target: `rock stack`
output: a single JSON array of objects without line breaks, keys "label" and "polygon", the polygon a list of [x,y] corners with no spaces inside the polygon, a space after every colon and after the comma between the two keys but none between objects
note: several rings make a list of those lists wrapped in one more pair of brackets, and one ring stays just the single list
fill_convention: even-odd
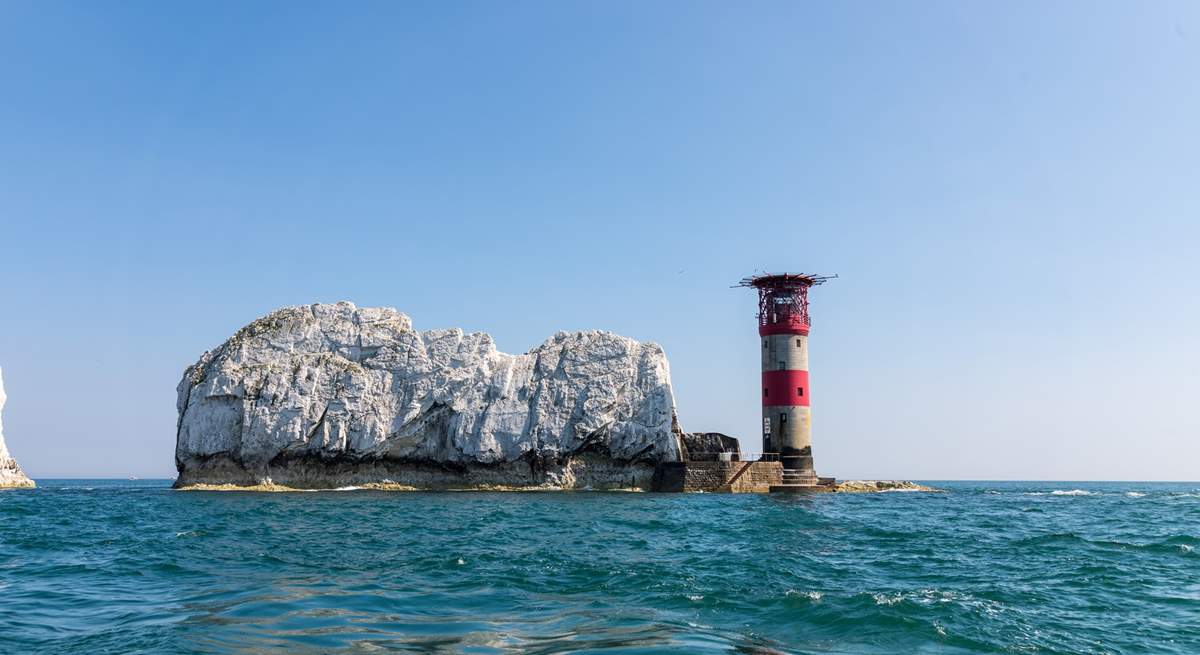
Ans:
[{"label": "rock stack", "polygon": [[187,369],[178,387],[177,487],[281,485],[290,488],[325,488],[355,485],[392,485],[425,488],[649,488],[656,463],[683,459],[667,359],[661,347],[600,331],[560,332],[524,355],[499,353],[490,335],[453,329],[415,331],[408,316],[388,308],[363,308],[344,302],[284,308],[252,322]]},{"label": "rock stack", "polygon": [[2,370],[0,370],[0,488],[31,488],[35,486],[34,482],[25,475],[21,468],[8,452],[3,433],[2,412],[7,398],[4,390]]}]

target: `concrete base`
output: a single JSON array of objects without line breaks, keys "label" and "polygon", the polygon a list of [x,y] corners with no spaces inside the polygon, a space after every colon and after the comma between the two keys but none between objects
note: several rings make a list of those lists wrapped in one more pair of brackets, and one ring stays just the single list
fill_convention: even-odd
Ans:
[{"label": "concrete base", "polygon": [[772,486],[783,483],[783,470],[780,462],[770,461],[732,462],[710,461],[661,462],[655,470],[653,490],[669,492],[767,493]]},{"label": "concrete base", "polygon": [[776,484],[769,487],[770,493],[815,493],[836,492],[837,484],[835,478],[799,478],[787,476],[785,471],[785,479],[783,484]]},{"label": "concrete base", "polygon": [[656,467],[652,490],[664,492],[770,493],[816,493],[837,491],[836,478],[820,478],[810,471],[787,471],[778,461],[725,462],[717,461],[662,462]]},{"label": "concrete base", "polygon": [[834,485],[773,485],[769,488],[770,493],[834,493],[838,490],[838,486]]}]

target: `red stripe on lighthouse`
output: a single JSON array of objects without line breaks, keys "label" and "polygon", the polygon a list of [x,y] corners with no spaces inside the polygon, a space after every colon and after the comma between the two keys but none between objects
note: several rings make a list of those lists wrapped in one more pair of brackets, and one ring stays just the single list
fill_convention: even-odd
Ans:
[{"label": "red stripe on lighthouse", "polygon": [[809,406],[809,388],[808,371],[800,370],[778,370],[762,372],[763,406]]},{"label": "red stripe on lighthouse", "polygon": [[809,334],[809,325],[805,322],[797,317],[792,317],[788,316],[776,322],[765,324],[760,324],[759,331],[760,336],[766,336],[780,334],[796,334],[806,336]]}]

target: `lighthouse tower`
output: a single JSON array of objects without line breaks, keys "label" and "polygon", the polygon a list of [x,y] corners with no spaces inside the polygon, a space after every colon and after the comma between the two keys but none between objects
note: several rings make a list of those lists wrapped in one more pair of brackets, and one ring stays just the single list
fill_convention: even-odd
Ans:
[{"label": "lighthouse tower", "polygon": [[785,485],[817,485],[818,478],[814,468],[812,452],[811,415],[807,344],[810,326],[808,290],[837,276],[824,276],[785,273],[759,275],[743,279],[737,286],[755,288],[758,292],[758,329],[760,337],[763,453],[765,457],[776,452],[783,466]]}]

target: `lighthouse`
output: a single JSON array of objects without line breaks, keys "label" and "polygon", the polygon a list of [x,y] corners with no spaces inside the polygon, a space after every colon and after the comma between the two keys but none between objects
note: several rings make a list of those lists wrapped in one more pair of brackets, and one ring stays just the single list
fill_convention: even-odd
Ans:
[{"label": "lighthouse", "polygon": [[764,458],[777,456],[783,467],[783,485],[817,485],[819,480],[814,468],[812,450],[811,393],[809,382],[808,345],[810,322],[808,290],[837,276],[783,273],[759,275],[745,278],[736,286],[755,288],[758,293],[758,327],[761,355],[762,434]]}]

